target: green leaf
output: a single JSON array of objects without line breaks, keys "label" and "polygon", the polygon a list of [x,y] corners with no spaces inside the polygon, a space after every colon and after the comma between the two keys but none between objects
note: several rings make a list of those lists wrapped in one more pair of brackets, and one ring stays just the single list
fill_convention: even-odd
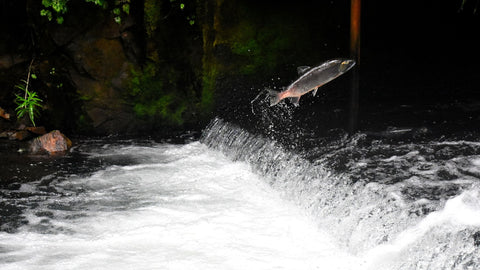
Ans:
[{"label": "green leaf", "polygon": [[48,7],[52,6],[52,0],[42,0],[42,4],[44,7]]},{"label": "green leaf", "polygon": [[42,9],[40,12],[41,17],[42,16],[46,16],[49,21],[51,21],[52,17],[52,12],[49,10]]},{"label": "green leaf", "polygon": [[38,96],[37,92],[27,90],[27,85],[26,81],[22,80],[25,84],[25,85],[20,84],[15,86],[18,88],[24,90],[26,96],[22,96],[15,94],[16,98],[15,98],[14,102],[18,105],[16,109],[17,114],[17,118],[20,118],[27,114],[29,115],[30,120],[34,126],[36,125],[35,121],[35,117],[39,115],[39,111],[42,106],[41,104],[42,100]]},{"label": "green leaf", "polygon": [[56,20],[58,24],[63,24],[64,20],[65,19],[61,16],[59,16],[59,18],[58,16]]},{"label": "green leaf", "polygon": [[114,19],[114,21],[118,24],[122,23],[121,22],[121,18],[118,16],[117,15]]},{"label": "green leaf", "polygon": [[54,10],[58,13],[66,13],[67,9],[67,4],[69,0],[52,0],[52,5],[51,5]]},{"label": "green leaf", "polygon": [[128,4],[123,4],[122,8],[125,13],[128,14],[129,14],[130,10],[130,5]]},{"label": "green leaf", "polygon": [[31,76],[32,79],[37,79],[37,78],[36,74],[32,73]]},{"label": "green leaf", "polygon": [[120,15],[120,9],[119,8],[115,8],[114,10],[113,8],[113,13],[116,15]]},{"label": "green leaf", "polygon": [[23,91],[25,91],[26,90],[24,85],[15,85],[15,87]]},{"label": "green leaf", "polygon": [[183,10],[185,8],[185,4],[183,3],[180,4],[180,9]]}]

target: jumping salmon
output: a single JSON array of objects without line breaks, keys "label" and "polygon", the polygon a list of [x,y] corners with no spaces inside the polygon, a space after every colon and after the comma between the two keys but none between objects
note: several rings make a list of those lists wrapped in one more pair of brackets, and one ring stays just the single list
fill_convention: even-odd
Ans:
[{"label": "jumping salmon", "polygon": [[327,83],[351,69],[355,64],[355,60],[332,59],[314,68],[306,67],[299,67],[299,73],[302,74],[298,79],[286,88],[286,90],[279,92],[272,90],[268,90],[270,95],[270,106],[273,106],[277,104],[282,100],[286,98],[291,98],[291,100],[295,106],[299,106],[299,100],[301,96],[313,90],[313,94],[315,97],[318,88]]}]

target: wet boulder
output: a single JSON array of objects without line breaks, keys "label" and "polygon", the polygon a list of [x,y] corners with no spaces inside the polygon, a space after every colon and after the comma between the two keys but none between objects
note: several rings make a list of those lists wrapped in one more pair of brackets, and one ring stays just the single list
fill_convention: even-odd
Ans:
[{"label": "wet boulder", "polygon": [[26,127],[26,126],[22,124],[15,128],[10,128],[2,132],[0,132],[0,138],[5,138],[10,140],[23,141],[24,141],[33,137],[36,136],[42,135],[46,133],[45,127],[41,126],[42,127]]},{"label": "wet boulder", "polygon": [[0,107],[0,117],[1,117],[7,120],[10,120],[10,114],[5,111],[5,110]]},{"label": "wet boulder", "polygon": [[33,126],[35,127],[26,127],[25,129],[29,132],[36,135],[42,135],[46,134],[46,130],[45,127],[41,126],[39,127]]},{"label": "wet boulder", "polygon": [[72,145],[72,141],[59,131],[55,130],[36,138],[30,143],[30,152],[33,154],[41,154],[46,153],[52,155],[65,153]]},{"label": "wet boulder", "polygon": [[9,135],[9,139],[12,140],[24,141],[25,140],[31,138],[31,134],[26,130],[15,130],[17,131],[12,131]]}]

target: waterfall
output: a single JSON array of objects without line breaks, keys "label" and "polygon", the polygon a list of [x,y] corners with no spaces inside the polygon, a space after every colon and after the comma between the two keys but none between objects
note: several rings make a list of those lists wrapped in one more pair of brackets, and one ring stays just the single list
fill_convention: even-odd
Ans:
[{"label": "waterfall", "polygon": [[[204,132],[200,142],[223,153],[233,160],[247,162],[254,171],[264,177],[274,189],[306,211],[313,217],[320,228],[325,229],[351,253],[365,258],[370,269],[473,269],[480,264],[480,192],[478,166],[480,159],[480,145],[475,142],[457,141],[396,143],[369,138],[363,133],[318,145],[315,161],[307,158],[313,153],[296,153],[261,135],[252,134],[239,127],[217,118],[210,125]],[[342,169],[336,168],[339,162],[343,162]]]}]

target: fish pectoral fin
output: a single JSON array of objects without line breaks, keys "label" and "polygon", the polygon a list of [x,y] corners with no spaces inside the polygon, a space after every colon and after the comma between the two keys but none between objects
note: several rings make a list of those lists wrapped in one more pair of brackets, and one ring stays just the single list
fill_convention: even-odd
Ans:
[{"label": "fish pectoral fin", "polygon": [[316,95],[318,88],[318,87],[314,89],[312,93],[314,97]]},{"label": "fish pectoral fin", "polygon": [[299,75],[303,75],[304,74],[309,70],[312,68],[309,66],[299,66],[298,68],[297,66],[297,71]]},{"label": "fish pectoral fin", "polygon": [[293,97],[289,99],[291,100],[290,101],[297,107],[299,106],[299,103],[300,97]]}]

